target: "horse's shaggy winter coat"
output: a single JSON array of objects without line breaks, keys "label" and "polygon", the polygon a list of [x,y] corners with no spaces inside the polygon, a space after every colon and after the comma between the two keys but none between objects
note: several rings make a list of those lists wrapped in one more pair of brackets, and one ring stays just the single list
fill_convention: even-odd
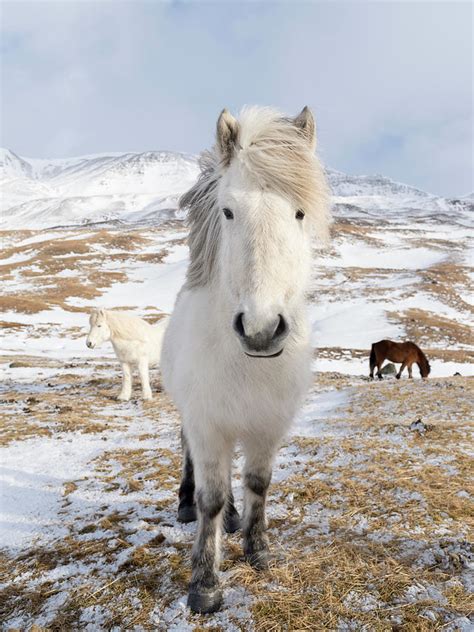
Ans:
[{"label": "horse's shaggy winter coat", "polygon": [[149,366],[158,364],[160,358],[162,342],[168,319],[164,318],[154,327],[142,319],[125,313],[102,309],[94,309],[90,316],[90,330],[86,343],[90,349],[106,341],[111,341],[117,357],[122,365],[123,376],[122,387],[118,400],[129,400],[132,392],[132,367],[137,366],[139,371],[144,399],[152,399],[152,393],[149,380]]},{"label": "horse's shaggy winter coat", "polygon": [[193,570],[188,602],[194,611],[209,612],[220,607],[222,597],[218,582],[219,536],[222,520],[229,531],[238,526],[230,485],[231,460],[236,442],[240,441],[245,455],[243,536],[245,556],[256,568],[267,567],[268,545],[265,533],[265,500],[275,453],[309,386],[312,352],[304,299],[310,275],[312,233],[324,241],[329,233],[328,191],[322,168],[314,155],[315,123],[307,107],[293,120],[271,109],[246,108],[237,121],[225,109],[218,120],[216,147],[201,158],[201,179],[182,197],[181,206],[188,209],[190,258],[187,279],[179,295],[165,336],[161,361],[163,379],[182,416],[185,457],[183,482],[180,491],[179,519],[188,521],[198,514],[199,526],[193,553]]},{"label": "horse's shaggy winter coat", "polygon": [[377,377],[382,380],[381,368],[386,358],[392,362],[401,363],[400,371],[396,374],[396,379],[400,379],[402,372],[407,366],[409,378],[412,378],[412,366],[414,363],[418,364],[421,377],[425,378],[429,375],[431,368],[427,359],[423,352],[415,343],[408,341],[400,343],[388,340],[383,340],[372,344],[370,356],[370,377],[373,378],[374,370],[377,366]]}]

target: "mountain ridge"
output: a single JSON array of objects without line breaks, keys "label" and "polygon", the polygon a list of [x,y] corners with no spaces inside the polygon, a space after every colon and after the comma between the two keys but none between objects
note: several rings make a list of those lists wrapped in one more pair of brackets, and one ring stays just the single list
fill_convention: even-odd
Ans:
[{"label": "mountain ridge", "polygon": [[[3,192],[0,209],[0,228],[34,228],[60,225],[121,219],[126,222],[136,222],[152,216],[157,221],[168,219],[176,214],[179,196],[194,183],[199,173],[197,156],[180,152],[149,150],[141,152],[110,152],[60,159],[45,159],[25,158],[8,149],[0,149],[0,182]],[[335,207],[355,206],[364,212],[383,207],[387,212],[413,210],[436,212],[458,208],[465,209],[471,207],[472,195],[454,200],[437,196],[381,175],[349,175],[333,169],[326,169]]]}]

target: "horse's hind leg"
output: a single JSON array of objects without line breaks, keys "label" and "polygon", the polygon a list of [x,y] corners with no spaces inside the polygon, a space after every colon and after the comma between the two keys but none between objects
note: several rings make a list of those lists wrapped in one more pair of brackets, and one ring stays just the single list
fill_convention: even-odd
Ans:
[{"label": "horse's hind leg", "polygon": [[[399,379],[401,378],[401,375],[404,369],[407,365],[407,363],[405,362],[403,362],[398,373],[396,374],[396,378]],[[411,368],[410,366],[409,373],[410,375],[411,369]],[[411,375],[410,376],[411,378]]]},{"label": "horse's hind leg", "polygon": [[224,515],[224,519],[223,524],[224,528],[227,533],[233,533],[240,529],[241,525],[240,517],[236,508],[233,494],[232,490],[231,479],[230,473],[229,472],[228,492],[225,510]]},{"label": "horse's hind leg", "polygon": [[122,373],[123,371],[122,380],[122,386],[121,391],[117,398],[120,400],[127,401],[130,399],[132,390],[132,380],[130,364],[124,362],[122,365]]},{"label": "horse's hind leg", "polygon": [[265,512],[267,491],[270,484],[274,452],[254,444],[245,446],[246,460],[244,471],[244,516],[243,523],[244,553],[247,560],[253,567],[261,571],[268,567],[269,557],[269,546],[266,531],[266,521]]},{"label": "horse's hind leg", "polygon": [[142,395],[145,400],[151,400],[153,396],[152,395],[149,378],[149,364],[147,358],[141,358],[138,365],[141,383],[142,389]]},{"label": "horse's hind leg", "polygon": [[384,360],[379,361],[378,359],[377,362],[377,376],[380,381],[381,379],[382,381],[383,377],[381,370],[382,366]]},{"label": "horse's hind leg", "polygon": [[178,521],[185,523],[192,522],[197,520],[197,512],[194,500],[195,485],[194,476],[194,469],[191,457],[183,431],[181,431],[181,439],[183,455],[183,466],[182,477],[179,492]]},{"label": "horse's hind leg", "polygon": [[[185,438],[182,431],[183,467],[182,477],[179,492],[178,521],[185,523],[192,522],[197,520],[197,512],[194,497],[195,488],[193,463],[189,451],[187,447]],[[229,474],[228,491],[223,523],[224,529],[227,533],[233,533],[241,527],[240,517],[236,508],[231,485],[231,478]]]}]

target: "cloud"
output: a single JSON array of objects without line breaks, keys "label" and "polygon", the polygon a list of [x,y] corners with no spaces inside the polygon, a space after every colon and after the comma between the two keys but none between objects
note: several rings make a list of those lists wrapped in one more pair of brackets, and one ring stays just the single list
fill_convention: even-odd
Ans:
[{"label": "cloud", "polygon": [[449,2],[399,3],[215,3],[93,2],[3,2],[2,93],[2,143],[25,156],[49,157],[106,151],[158,148],[196,152],[211,144],[217,113],[225,106],[237,110],[246,103],[273,104],[286,112],[296,113],[306,102],[316,110],[321,153],[330,166],[353,173],[378,172],[437,193],[456,196],[472,190],[471,4]]}]

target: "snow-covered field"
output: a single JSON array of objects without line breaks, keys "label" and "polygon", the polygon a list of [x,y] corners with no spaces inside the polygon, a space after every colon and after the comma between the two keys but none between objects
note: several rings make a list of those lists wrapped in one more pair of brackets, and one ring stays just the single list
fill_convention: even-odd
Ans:
[{"label": "snow-covered field", "polygon": [[[0,365],[0,531],[2,579],[0,617],[4,629],[127,629],[190,630],[200,626],[226,630],[326,629],[331,630],[469,630],[472,559],[469,544],[472,509],[472,343],[472,204],[469,199],[444,200],[381,177],[351,177],[328,171],[334,194],[333,244],[328,251],[316,254],[310,304],[315,352],[315,384],[277,463],[269,504],[270,536],[276,559],[271,572],[259,576],[242,562],[238,536],[224,538],[225,609],[211,618],[191,617],[184,607],[194,526],[176,523],[176,496],[180,470],[179,421],[170,401],[160,391],[158,370],[154,376],[156,396],[152,403],[114,401],[121,379],[111,349],[86,349],[87,312],[94,305],[130,309],[152,321],[171,311],[187,267],[186,228],[175,201],[198,173],[194,157],[154,152],[51,161],[25,160],[4,149],[2,170]],[[415,340],[426,352],[433,368],[429,380],[367,382],[370,343],[385,338]],[[235,482],[237,501],[241,500],[237,457]],[[420,417],[425,426],[410,427]]]}]

